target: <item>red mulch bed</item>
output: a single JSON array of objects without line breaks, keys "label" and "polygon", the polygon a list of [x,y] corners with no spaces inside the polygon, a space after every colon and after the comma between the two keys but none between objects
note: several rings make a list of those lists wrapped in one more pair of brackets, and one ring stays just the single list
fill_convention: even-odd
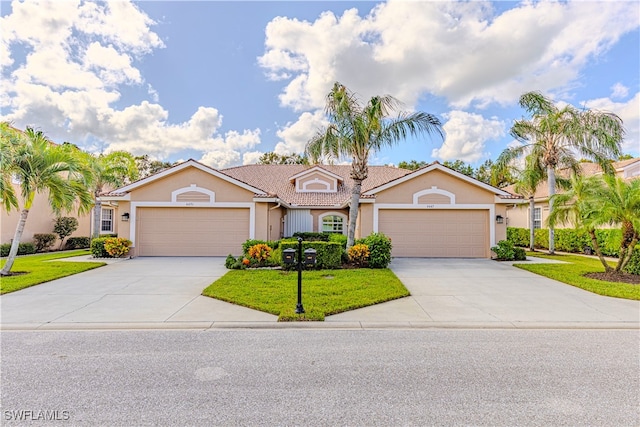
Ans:
[{"label": "red mulch bed", "polygon": [[640,275],[636,275],[622,272],[613,272],[609,273],[601,272],[596,273],[588,273],[584,275],[586,277],[599,280],[611,282],[619,282],[631,284],[636,285],[640,285]]}]

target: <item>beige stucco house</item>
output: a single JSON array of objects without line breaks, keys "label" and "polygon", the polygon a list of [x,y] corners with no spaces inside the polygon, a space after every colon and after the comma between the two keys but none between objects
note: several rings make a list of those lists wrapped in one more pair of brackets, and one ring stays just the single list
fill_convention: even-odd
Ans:
[{"label": "beige stucco house", "polygon": [[[538,186],[534,195],[534,229],[545,228],[549,214],[549,200],[548,183],[545,181]],[[514,200],[512,204],[507,205],[507,223],[509,227],[530,228],[529,200],[526,196],[522,198]],[[626,180],[640,179],[640,158],[626,160],[612,163],[614,168],[616,175]],[[584,162],[580,164],[582,175],[587,176],[601,175],[603,172],[599,165],[594,163]],[[515,194],[515,190],[513,185],[503,188],[508,192]],[[557,228],[571,227],[570,223]]]},{"label": "beige stucco house", "polygon": [[[220,170],[190,160],[104,195],[100,199],[118,206],[115,216],[119,236],[133,241],[132,256],[224,256],[228,254],[239,254],[242,242],[248,239],[276,240],[299,231],[336,232],[347,234],[350,194],[353,183],[350,177],[350,165],[250,165]],[[393,238],[393,256],[414,257],[491,257],[490,247],[506,237],[506,205],[513,202],[513,195],[447,168],[436,162],[413,172],[408,170],[385,166],[369,166],[369,177],[363,184],[355,233],[357,237],[380,231]]]}]

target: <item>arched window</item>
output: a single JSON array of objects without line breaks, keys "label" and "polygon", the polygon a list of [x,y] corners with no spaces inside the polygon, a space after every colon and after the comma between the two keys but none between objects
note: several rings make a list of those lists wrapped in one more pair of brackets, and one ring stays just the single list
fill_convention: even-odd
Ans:
[{"label": "arched window", "polygon": [[346,217],[342,215],[328,214],[321,217],[321,231],[328,233],[335,233],[346,234]]}]

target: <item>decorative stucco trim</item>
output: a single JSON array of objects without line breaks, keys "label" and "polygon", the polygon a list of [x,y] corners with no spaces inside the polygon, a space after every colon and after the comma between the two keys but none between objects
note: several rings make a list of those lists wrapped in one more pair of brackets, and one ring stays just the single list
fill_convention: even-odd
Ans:
[{"label": "decorative stucco trim", "polygon": [[496,246],[495,227],[495,221],[491,220],[495,217],[495,205],[491,204],[437,204],[425,204],[421,205],[411,204],[374,204],[373,217],[373,232],[379,232],[379,209],[392,209],[397,210],[401,209],[424,210],[489,210],[489,219],[490,247]]},{"label": "decorative stucco trim", "polygon": [[437,194],[442,195],[450,199],[450,204],[455,204],[455,194],[443,189],[439,189],[435,186],[430,187],[432,188],[419,191],[413,194],[413,204],[418,206],[419,202],[418,201],[420,197],[430,194]]},{"label": "decorative stucco trim", "polygon": [[[324,180],[317,178],[309,181],[305,181],[301,183],[300,179],[296,179],[296,192],[305,193],[336,193],[338,184],[337,180],[333,179],[329,181]],[[307,189],[308,186],[315,184],[324,185],[325,189]]]},{"label": "decorative stucco trim", "polygon": [[136,228],[137,208],[142,207],[178,207],[201,208],[248,208],[250,212],[249,215],[250,222],[249,227],[249,239],[255,239],[255,215],[256,211],[255,207],[255,203],[247,202],[211,202],[207,203],[197,202],[130,202],[130,216],[129,227],[130,235],[129,239],[132,243],[132,247],[135,247],[136,239]]},{"label": "decorative stucco trim", "polygon": [[215,192],[202,187],[198,187],[196,184],[192,184],[188,187],[182,188],[172,191],[171,196],[171,202],[177,202],[177,197],[182,194],[189,192],[196,192],[205,194],[209,195],[210,199],[210,203],[215,203]]}]

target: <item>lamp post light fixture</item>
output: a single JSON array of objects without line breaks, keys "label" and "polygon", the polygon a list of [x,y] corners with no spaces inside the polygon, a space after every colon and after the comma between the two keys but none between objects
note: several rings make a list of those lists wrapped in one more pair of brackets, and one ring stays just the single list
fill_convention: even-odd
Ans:
[{"label": "lamp post light fixture", "polygon": [[297,250],[290,248],[283,250],[283,260],[285,264],[290,265],[296,264],[298,273],[298,288],[297,303],[295,313],[299,314],[306,313],[302,304],[302,266],[303,264],[308,267],[315,265],[316,261],[316,250],[311,248],[306,249],[303,257],[302,244],[302,238],[298,237],[298,246]]}]

